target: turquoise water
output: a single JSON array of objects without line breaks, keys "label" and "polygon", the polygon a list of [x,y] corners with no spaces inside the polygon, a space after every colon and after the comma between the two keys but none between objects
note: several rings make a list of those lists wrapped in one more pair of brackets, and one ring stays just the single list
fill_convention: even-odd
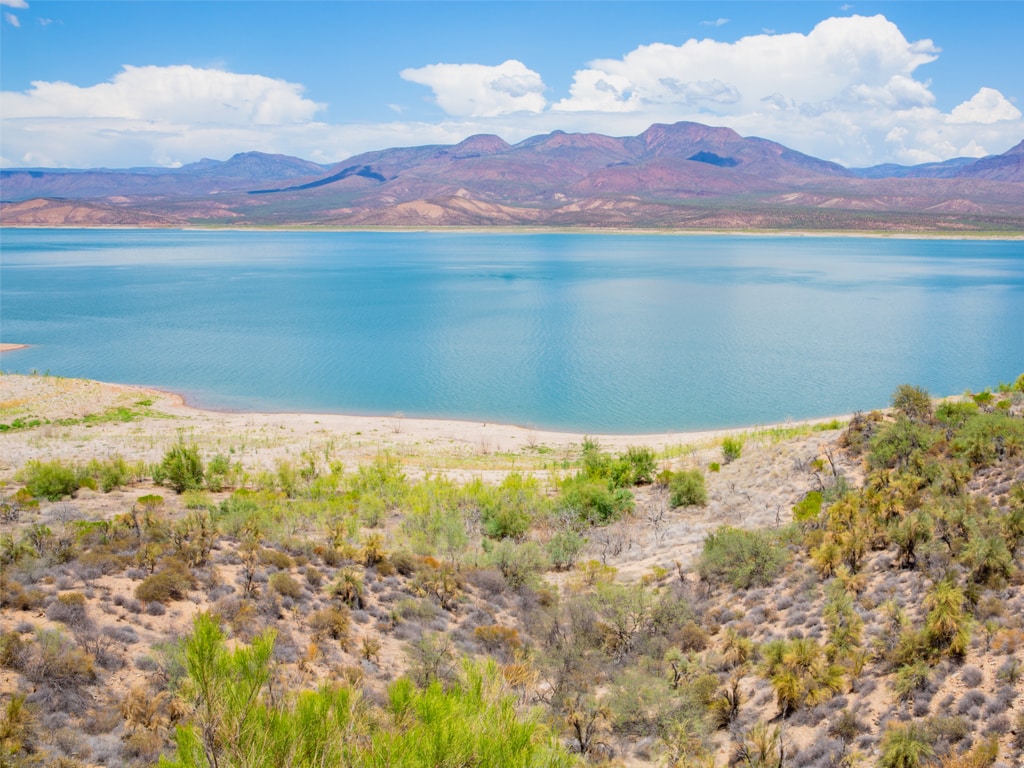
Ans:
[{"label": "turquoise water", "polygon": [[196,405],[230,409],[367,413],[460,418],[596,432],[645,432],[759,424],[884,407],[898,383],[915,383],[938,395],[994,385],[1024,372],[1024,242],[793,237],[552,234],[219,232],[58,230],[3,230],[0,234],[0,329],[3,341],[30,343],[32,348],[3,354],[2,369],[152,385],[182,392]]}]

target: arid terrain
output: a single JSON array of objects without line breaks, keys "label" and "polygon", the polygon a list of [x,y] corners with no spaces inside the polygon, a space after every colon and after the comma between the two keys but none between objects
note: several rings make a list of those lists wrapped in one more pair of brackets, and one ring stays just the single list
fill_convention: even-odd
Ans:
[{"label": "arid terrain", "polygon": [[[206,705],[179,650],[200,615],[213,615],[234,649],[276,632],[267,680],[250,712],[294,713],[298,694],[326,683],[359,693],[373,725],[349,737],[360,748],[410,736],[409,723],[388,720],[387,698],[401,677],[462,692],[466,663],[492,659],[501,671],[493,695],[513,703],[552,751],[525,764],[828,766],[1014,766],[1024,760],[1024,392],[1018,384],[937,405],[910,386],[896,391],[893,412],[717,433],[633,436],[582,436],[498,425],[377,417],[208,412],[191,408],[171,393],[57,377],[2,375],[0,379],[0,563],[0,765],[151,765],[162,754],[189,764],[175,748],[175,732],[207,733]],[[235,766],[244,728],[231,746],[211,734],[203,748]],[[893,762],[912,752],[918,762]]]},{"label": "arid terrain", "polygon": [[556,131],[511,145],[495,135],[473,135],[458,144],[384,148],[324,166],[287,156],[246,151],[223,161],[207,159],[178,168],[92,169],[4,169],[0,218],[4,226],[45,227],[322,227],[386,228],[479,227],[725,231],[815,231],[1013,235],[1024,231],[1024,143],[985,158],[958,158],[937,164],[849,169],[758,137],[743,137],[727,128],[683,122],[653,125],[635,137]]}]

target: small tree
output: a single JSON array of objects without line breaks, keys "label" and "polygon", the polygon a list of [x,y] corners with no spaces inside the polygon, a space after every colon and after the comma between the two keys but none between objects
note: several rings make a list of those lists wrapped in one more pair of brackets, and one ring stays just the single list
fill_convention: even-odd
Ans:
[{"label": "small tree", "polygon": [[908,384],[901,384],[893,394],[891,401],[892,407],[912,421],[928,421],[932,415],[932,400],[927,390]]},{"label": "small tree", "polygon": [[176,762],[161,764],[184,768],[193,768],[248,764],[246,757],[266,752],[270,735],[263,722],[260,695],[272,676],[270,668],[275,636],[272,630],[255,637],[250,646],[228,650],[217,620],[207,613],[196,616],[192,635],[185,639],[183,661],[189,679],[181,691],[191,707],[191,721],[178,726],[176,736],[178,753]]}]

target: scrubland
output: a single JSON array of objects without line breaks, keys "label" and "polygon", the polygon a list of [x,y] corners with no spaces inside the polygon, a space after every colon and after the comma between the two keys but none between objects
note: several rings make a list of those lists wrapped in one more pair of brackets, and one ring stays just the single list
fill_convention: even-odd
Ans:
[{"label": "scrubland", "polygon": [[891,409],[827,422],[678,438],[587,438],[490,425],[467,425],[459,432],[397,416],[379,419],[200,412],[161,392],[40,376],[0,378],[0,765],[363,766],[853,766],[975,768],[1024,763],[1024,380],[941,402],[909,384],[896,388]]}]

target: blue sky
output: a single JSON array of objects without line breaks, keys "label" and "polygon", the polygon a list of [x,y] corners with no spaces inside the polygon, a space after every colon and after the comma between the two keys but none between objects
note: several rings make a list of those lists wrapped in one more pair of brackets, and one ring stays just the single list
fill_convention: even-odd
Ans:
[{"label": "blue sky", "polygon": [[495,133],[512,142],[557,129],[633,136],[654,122],[693,120],[769,138],[801,151],[852,166],[885,162],[914,163],[1003,152],[1024,138],[1024,55],[1018,39],[1024,26],[1024,2],[526,2],[402,2],[92,1],[0,0],[0,165],[69,167],[175,165],[252,150],[290,154],[325,163],[384,147],[456,142],[475,133]]}]

